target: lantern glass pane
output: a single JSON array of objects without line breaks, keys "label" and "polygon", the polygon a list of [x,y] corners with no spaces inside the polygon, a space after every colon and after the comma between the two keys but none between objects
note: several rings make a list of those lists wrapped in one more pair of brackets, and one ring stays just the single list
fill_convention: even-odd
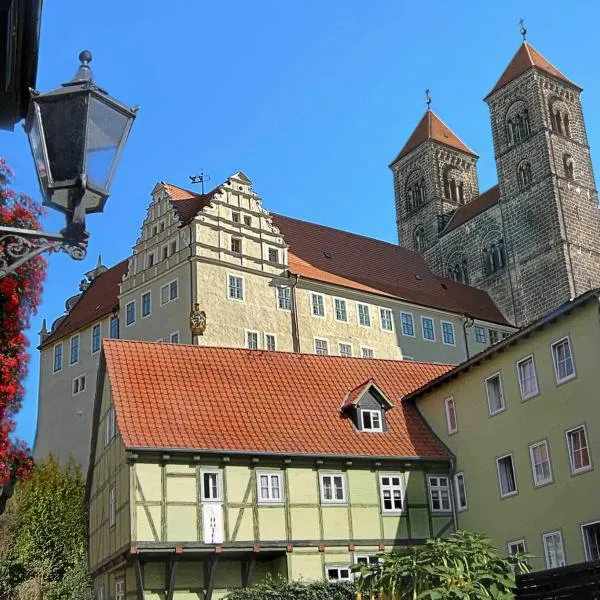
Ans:
[{"label": "lantern glass pane", "polygon": [[51,180],[56,183],[78,179],[82,172],[85,137],[85,130],[88,95],[84,94],[70,96],[62,96],[55,99],[39,103],[40,111],[47,153]]},{"label": "lantern glass pane", "polygon": [[40,129],[38,111],[34,106],[30,128],[28,133],[29,141],[38,175],[39,180],[43,195],[45,195],[45,191],[48,183],[47,170]]},{"label": "lantern glass pane", "polygon": [[129,117],[117,109],[92,96],[90,106],[86,148],[87,156],[86,173],[91,184],[103,190],[108,188],[120,145],[127,130]]}]

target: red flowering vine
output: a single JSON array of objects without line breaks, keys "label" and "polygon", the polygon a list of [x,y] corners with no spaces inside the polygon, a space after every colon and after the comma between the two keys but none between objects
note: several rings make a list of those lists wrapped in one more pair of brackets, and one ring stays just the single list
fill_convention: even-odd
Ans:
[{"label": "red flowering vine", "polygon": [[[30,474],[33,464],[30,450],[24,442],[11,439],[15,428],[15,415],[20,409],[24,394],[22,382],[26,375],[29,358],[27,351],[28,341],[23,332],[28,328],[31,316],[37,312],[41,299],[42,284],[45,272],[46,262],[43,257],[39,256],[22,265],[14,272],[0,280],[0,485],[11,479],[22,479]],[[26,196],[15,192],[8,186],[13,174],[4,159],[0,157],[0,225],[31,229],[40,229],[39,219],[42,215],[42,207]],[[3,244],[7,240],[0,240],[0,257],[4,249]]]}]

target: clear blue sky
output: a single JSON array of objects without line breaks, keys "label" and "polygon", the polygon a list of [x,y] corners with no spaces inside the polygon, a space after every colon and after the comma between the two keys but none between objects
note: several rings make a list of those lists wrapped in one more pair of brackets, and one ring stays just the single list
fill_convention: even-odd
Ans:
[{"label": "clear blue sky", "polygon": [[[160,179],[187,187],[188,176],[204,168],[216,184],[239,169],[248,175],[269,210],[396,242],[392,177],[387,167],[424,112],[424,88],[431,88],[432,107],[479,156],[479,176],[482,191],[497,182],[487,107],[483,100],[519,46],[518,19],[525,16],[531,44],[585,90],[583,99],[591,150],[600,149],[600,98],[598,26],[600,19],[600,2],[589,0],[569,4],[552,0],[485,2],[478,0],[411,2],[396,0],[302,0],[175,0],[168,3],[156,0],[45,1],[37,88],[46,91],[74,75],[80,49],[92,50],[95,80],[124,103],[142,105],[116,177],[105,213],[89,217],[91,240],[88,258],[81,264],[62,256],[51,256],[41,311],[31,324],[32,360],[25,404],[19,416],[18,434],[32,444],[35,432],[38,382],[37,336],[43,316],[50,322],[63,313],[66,296],[76,293],[82,274],[94,265],[99,252],[108,266],[127,256],[137,237],[153,185]],[[25,136],[20,128],[13,133],[0,132],[0,152],[16,170],[16,188],[40,198]],[[49,215],[45,227],[56,231],[63,225],[59,216]]]}]

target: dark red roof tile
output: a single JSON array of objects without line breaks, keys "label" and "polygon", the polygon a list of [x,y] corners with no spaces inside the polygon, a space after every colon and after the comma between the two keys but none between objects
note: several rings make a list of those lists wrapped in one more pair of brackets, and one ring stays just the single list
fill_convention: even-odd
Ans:
[{"label": "dark red roof tile", "polygon": [[477,215],[497,204],[500,198],[500,187],[496,185],[466,204],[458,208],[444,229],[443,234],[447,233],[455,229]]}]

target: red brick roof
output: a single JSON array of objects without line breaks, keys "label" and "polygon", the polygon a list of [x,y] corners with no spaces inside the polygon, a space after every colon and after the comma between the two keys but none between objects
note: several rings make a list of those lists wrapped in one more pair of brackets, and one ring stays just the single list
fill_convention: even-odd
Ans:
[{"label": "red brick roof", "polygon": [[538,51],[525,41],[524,41],[501,76],[494,87],[486,97],[486,99],[494,93],[512,81],[520,75],[529,69],[535,67],[581,90],[578,86],[571,81],[562,73],[541,55]]},{"label": "red brick roof", "polygon": [[[449,457],[448,452],[436,438],[413,405],[399,402],[401,397],[452,368],[448,366],[414,362],[359,359],[311,355],[119,340],[106,340],[103,345],[119,430],[126,448],[147,448],[226,451],[349,456],[424,457]],[[357,431],[350,420],[340,415],[340,406],[348,390],[372,377],[395,405],[386,412],[389,433],[366,433]]]},{"label": "red brick roof", "polygon": [[496,185],[466,204],[458,208],[444,229],[443,234],[450,232],[468,221],[472,218],[498,203],[500,196],[500,187]]},{"label": "red brick roof", "polygon": [[84,292],[65,318],[61,321],[57,328],[39,346],[44,347],[69,334],[106,316],[118,307],[118,301],[119,285],[127,271],[128,259],[125,259],[99,275],[95,278]]},{"label": "red brick roof", "polygon": [[424,142],[430,139],[474,156],[477,156],[470,148],[463,143],[433,111],[428,109],[402,149],[391,164],[393,164],[409,153]]},{"label": "red brick roof", "polygon": [[434,275],[428,266],[422,254],[401,247],[397,245],[332,228],[271,213],[273,222],[280,230],[289,248],[288,255],[289,271],[306,278],[396,298],[420,305],[433,307],[459,314],[467,313],[476,318],[500,324],[509,324],[485,291],[460,284]]}]

